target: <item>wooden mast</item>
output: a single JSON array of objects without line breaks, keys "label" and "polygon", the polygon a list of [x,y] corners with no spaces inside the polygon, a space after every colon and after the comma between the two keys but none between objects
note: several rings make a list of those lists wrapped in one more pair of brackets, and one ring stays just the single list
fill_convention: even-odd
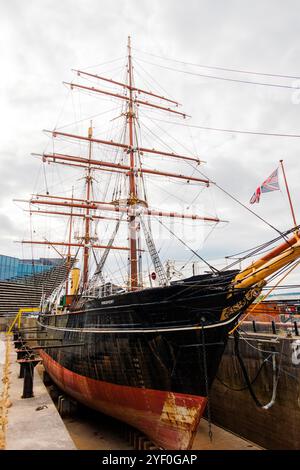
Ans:
[{"label": "wooden mast", "polygon": [[[183,155],[174,152],[139,146],[135,136],[136,106],[144,106],[175,114],[184,119],[188,115],[172,108],[171,105],[178,107],[180,103],[134,86],[130,36],[128,39],[127,80],[123,83],[85,72],[77,71],[78,76],[87,75],[97,79],[106,81],[123,88],[128,93],[122,94],[100,89],[93,86],[87,86],[69,82],[70,87],[79,91],[107,95],[114,99],[121,99],[127,103],[126,121],[125,125],[128,131],[128,137],[126,142],[117,142],[93,137],[92,124],[86,136],[55,130],[45,132],[51,132],[53,138],[65,138],[88,143],[88,156],[54,153],[33,154],[41,157],[44,162],[52,163],[85,169],[85,195],[84,199],[48,195],[37,195],[28,202],[34,204],[62,208],[65,210],[44,210],[32,211],[41,214],[50,214],[84,218],[84,232],[76,243],[69,238],[68,242],[43,240],[37,241],[22,240],[22,243],[46,244],[53,247],[58,246],[68,247],[68,260],[71,247],[83,248],[83,290],[88,287],[90,247],[100,249],[125,250],[129,252],[129,290],[137,290],[140,286],[138,260],[138,253],[143,250],[138,247],[139,221],[140,213],[149,216],[197,220],[220,223],[220,218],[197,215],[163,211],[150,208],[146,202],[139,199],[137,183],[137,177],[145,175],[156,177],[164,176],[202,185],[209,186],[212,182],[208,179],[172,172],[166,172],[159,169],[141,167],[138,163],[136,154],[153,161],[160,157],[186,161],[199,165],[204,162],[196,155]],[[128,177],[128,193],[125,206],[121,201],[94,201],[92,193],[92,174],[95,169],[104,172],[123,174]],[[93,218],[100,219],[117,220],[122,213],[126,214],[129,227],[129,240],[127,246],[101,245],[91,238],[91,226]],[[99,160],[92,157],[92,149],[94,145],[115,147],[128,155],[128,164]],[[136,93],[148,95],[168,103],[169,107],[165,107],[160,104],[137,98]],[[94,211],[105,211],[117,213],[118,218],[99,215],[94,215]],[[79,209],[83,212],[75,212],[75,208]]]},{"label": "wooden mast", "polygon": [[[130,156],[129,186],[129,195],[128,202],[129,206],[134,206],[137,202],[137,197],[135,175],[135,157],[134,142],[133,129],[134,123],[133,121],[135,117],[133,105],[132,74],[131,42],[129,35],[128,40],[128,77],[129,95],[127,119],[129,134]],[[136,290],[138,286],[138,271],[137,248],[136,216],[131,214],[128,218],[129,224],[129,235],[130,257],[130,282],[129,284],[130,290]]]},{"label": "wooden mast", "polygon": [[[85,290],[88,284],[89,268],[89,260],[90,236],[90,209],[89,207],[91,195],[92,177],[91,163],[90,163],[92,155],[92,142],[90,139],[89,143],[89,147],[88,158],[89,162],[87,167],[86,178],[86,197],[87,205],[85,213],[85,227],[84,246],[83,269],[83,290]],[[92,137],[92,120],[88,132],[88,138],[91,139]]]},{"label": "wooden mast", "polygon": [[[71,247],[72,233],[73,213],[73,208],[72,206],[70,212],[69,231],[69,235],[68,244],[69,242],[68,248],[67,261],[66,265],[67,269],[66,284],[65,288],[66,290],[66,295],[70,294],[69,293],[69,278],[71,266]],[[74,192],[74,188],[72,188],[72,199],[73,201]]]},{"label": "wooden mast", "polygon": [[[59,201],[43,200],[38,198],[29,200],[15,199],[16,202],[29,202],[30,204],[55,206],[62,207],[71,207],[83,209],[89,208],[91,210],[97,210],[114,212],[121,213],[126,213],[131,216],[135,215],[134,212],[134,208],[119,206],[112,203],[96,201],[90,201],[88,205],[86,200],[76,200],[79,202],[73,203],[61,197]],[[157,210],[147,207],[142,209],[143,215],[150,216],[197,220],[208,222],[227,222],[217,218],[195,214],[189,214]],[[73,217],[82,215],[73,213]],[[47,198],[49,196],[43,196]]]},{"label": "wooden mast", "polygon": [[293,206],[289,189],[286,176],[285,171],[283,164],[283,160],[281,158],[280,162],[283,174],[285,184],[288,197],[290,208],[293,220],[295,227],[297,227],[297,224],[294,210]]}]

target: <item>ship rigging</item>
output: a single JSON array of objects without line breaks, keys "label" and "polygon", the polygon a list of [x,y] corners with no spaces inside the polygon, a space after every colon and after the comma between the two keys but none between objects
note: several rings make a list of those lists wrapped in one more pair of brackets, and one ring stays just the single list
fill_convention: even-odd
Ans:
[{"label": "ship rigging", "polygon": [[[158,220],[161,226],[163,218],[182,223],[187,220],[216,225],[222,221],[218,216],[151,207],[145,183],[147,176],[186,183],[185,187],[207,188],[212,185],[211,180],[200,174],[198,168],[203,162],[196,154],[177,153],[167,149],[160,150],[143,144],[140,138],[139,112],[143,107],[173,114],[184,120],[187,116],[176,101],[135,86],[131,52],[131,42],[128,38],[126,80],[122,82],[80,70],[76,70],[77,76],[104,82],[117,87],[118,91],[72,82],[67,84],[71,89],[97,96],[105,96],[123,103],[121,114],[117,117],[126,120],[119,139],[105,139],[95,134],[91,122],[87,134],[56,129],[48,132],[53,140],[53,151],[38,154],[44,163],[60,165],[84,172],[84,194],[80,197],[57,195],[39,192],[29,199],[30,212],[36,214],[68,216],[70,220],[67,242],[54,239],[22,240],[26,244],[47,245],[56,249],[67,248],[67,261],[70,268],[80,249],[83,253],[81,287],[58,309],[49,301],[38,319],[38,329],[46,335],[39,340],[40,352],[45,368],[60,388],[80,402],[126,422],[146,434],[160,447],[170,449],[190,449],[208,399],[209,389],[215,377],[230,331],[235,328],[241,315],[258,298],[268,279],[297,262],[300,255],[299,228],[293,228],[294,235],[288,238],[289,231],[281,235],[285,241],[243,269],[216,269],[207,262],[208,272],[173,281],[167,276],[171,269],[165,269],[154,241],[150,219]],[[115,251],[128,253],[128,279],[123,286],[107,283],[104,275],[108,254]],[[158,279],[156,285],[144,285],[141,262],[145,247],[141,242],[142,231],[155,270],[152,280]],[[116,180],[110,199],[106,185],[99,200],[95,193],[95,187],[101,186],[96,179],[96,174],[112,174]],[[106,244],[97,238],[93,226],[108,220],[115,224]],[[66,153],[63,147],[58,152],[54,145],[58,141],[78,143],[80,151],[76,154]],[[162,157],[172,165],[188,163],[193,173],[170,171],[161,164]],[[72,222],[77,219],[84,221],[84,228],[72,238]],[[128,235],[117,243],[117,235],[127,221]],[[47,347],[50,340],[62,340],[63,349]],[[95,256],[96,266],[94,275],[90,278],[91,253]],[[115,158],[107,160],[105,149],[113,149]],[[147,166],[153,159],[160,163],[159,169]],[[181,241],[175,230],[169,229],[169,233]],[[103,250],[100,258],[94,254],[97,249]],[[99,147],[101,151],[101,158],[94,154]],[[190,246],[182,239],[185,248]]]},{"label": "ship rigging", "polygon": [[[81,218],[84,222],[84,232],[75,242],[69,233],[68,241],[44,240],[23,240],[22,244],[45,245],[68,249],[68,259],[71,255],[71,248],[83,250],[81,290],[86,291],[89,285],[90,276],[91,250],[104,250],[106,262],[110,250],[128,251],[129,268],[127,290],[136,290],[144,287],[140,262],[143,251],[140,247],[142,231],[153,266],[159,285],[168,285],[168,280],[152,234],[149,218],[163,218],[198,221],[216,224],[222,221],[217,217],[156,209],[149,207],[144,176],[165,177],[174,181],[180,181],[208,188],[212,182],[208,179],[194,175],[194,170],[191,175],[149,168],[143,163],[150,159],[156,160],[159,156],[174,161],[184,161],[197,166],[205,162],[196,155],[190,155],[140,146],[138,139],[139,119],[138,115],[140,107],[151,108],[176,115],[183,119],[187,117],[185,113],[178,111],[180,104],[176,101],[149,91],[135,87],[134,82],[130,38],[128,38],[127,75],[127,82],[125,83],[80,70],[75,70],[78,77],[86,77],[95,79],[100,83],[104,81],[119,88],[121,92],[115,93],[93,86],[86,86],[76,82],[63,82],[72,89],[112,97],[125,103],[125,108],[121,115],[125,121],[123,141],[99,139],[93,135],[93,124],[91,120],[87,135],[80,135],[55,129],[46,133],[52,137],[54,144],[57,139],[67,139],[68,141],[87,144],[87,154],[74,155],[57,152],[48,152],[31,154],[42,159],[42,163],[52,163],[82,169],[85,173],[85,196],[80,198],[58,196],[48,193],[35,195],[28,201],[30,214],[45,214],[70,217],[70,226],[75,218]],[[110,201],[98,201],[93,199],[94,172],[109,172],[118,178]],[[99,244],[97,237],[92,236],[92,224],[100,220],[115,220],[116,224],[109,245]],[[123,155],[118,163],[93,157],[93,147],[96,145],[107,147],[121,151]],[[128,247],[113,245],[121,222],[128,222]],[[103,212],[115,213],[115,217],[102,215]],[[147,100],[148,96],[154,99],[163,105]],[[92,279],[95,286],[97,270]],[[104,281],[103,274],[98,281]],[[138,99],[142,95],[146,99]],[[105,261],[101,269],[102,274]]]}]

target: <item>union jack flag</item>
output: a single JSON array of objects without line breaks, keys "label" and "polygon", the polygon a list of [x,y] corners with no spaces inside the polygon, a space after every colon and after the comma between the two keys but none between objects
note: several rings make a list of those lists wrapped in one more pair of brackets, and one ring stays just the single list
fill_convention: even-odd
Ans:
[{"label": "union jack flag", "polygon": [[264,193],[278,190],[280,189],[279,185],[278,176],[278,167],[255,191],[250,200],[250,204],[257,203],[259,203],[260,199],[261,193]]},{"label": "union jack flag", "polygon": [[261,187],[261,191],[262,193],[267,192],[276,191],[274,190],[279,190],[278,173],[278,168],[262,183]]},{"label": "union jack flag", "polygon": [[259,203],[261,193],[261,189],[262,188],[258,187],[252,196],[250,200],[250,204],[257,203]]}]

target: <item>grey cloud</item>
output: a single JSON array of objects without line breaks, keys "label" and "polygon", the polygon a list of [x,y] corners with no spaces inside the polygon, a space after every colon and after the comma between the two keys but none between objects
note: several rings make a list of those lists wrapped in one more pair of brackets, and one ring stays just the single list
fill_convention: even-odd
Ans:
[{"label": "grey cloud", "polygon": [[[12,0],[4,3],[0,22],[0,37],[3,54],[2,66],[5,72],[1,78],[1,111],[5,129],[0,148],[0,192],[1,206],[7,206],[10,199],[31,193],[40,170],[39,163],[28,156],[31,151],[43,151],[48,141],[46,137],[39,133],[42,128],[50,128],[55,124],[66,95],[60,81],[72,79],[71,68],[96,64],[125,55],[127,35],[132,33],[133,47],[168,57],[194,62],[279,73],[300,74],[299,57],[298,1],[256,0],[251,2],[195,0],[184,2],[178,0],[128,1],[65,0],[61,2],[30,0],[23,2]],[[215,81],[165,70],[141,62],[142,66],[157,79],[162,87],[184,104],[185,111],[193,115],[192,123],[216,127],[299,132],[298,117],[300,104],[293,104],[293,91]],[[196,147],[201,157],[209,163],[203,170],[221,185],[247,204],[253,191],[268,176],[281,157],[285,159],[292,192],[295,196],[295,206],[298,213],[300,208],[296,197],[299,177],[298,151],[299,140],[224,134],[194,129],[190,131],[170,126],[172,133],[190,148]],[[243,249],[272,237],[274,233],[220,192],[214,190],[218,215],[231,220],[231,224],[214,232],[201,252],[212,258]],[[265,218],[282,229],[290,226],[290,217],[285,199],[278,194],[263,195],[261,204],[254,208]],[[20,215],[16,208],[4,216],[11,221],[10,231],[17,231],[13,221]],[[159,60],[141,54],[134,49],[134,56],[154,62]],[[157,204],[165,195],[156,191],[153,198]],[[177,68],[185,68],[179,64],[166,63]],[[256,81],[267,81],[267,77],[259,77]],[[176,249],[171,248],[170,255],[177,254]],[[58,184],[53,173],[53,184]],[[179,254],[187,255],[183,248]],[[5,235],[0,233],[1,241]]]}]

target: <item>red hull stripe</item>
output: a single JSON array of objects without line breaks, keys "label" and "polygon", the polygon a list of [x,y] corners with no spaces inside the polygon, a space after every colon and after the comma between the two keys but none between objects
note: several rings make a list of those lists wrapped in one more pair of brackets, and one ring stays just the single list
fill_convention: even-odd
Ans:
[{"label": "red hull stripe", "polygon": [[75,373],[63,367],[41,349],[40,354],[43,359],[44,367],[58,386],[71,396],[90,407],[123,421],[138,429],[161,448],[168,449],[181,450],[190,449],[207,401],[206,397],[141,388],[117,385],[110,383],[89,378]]}]

